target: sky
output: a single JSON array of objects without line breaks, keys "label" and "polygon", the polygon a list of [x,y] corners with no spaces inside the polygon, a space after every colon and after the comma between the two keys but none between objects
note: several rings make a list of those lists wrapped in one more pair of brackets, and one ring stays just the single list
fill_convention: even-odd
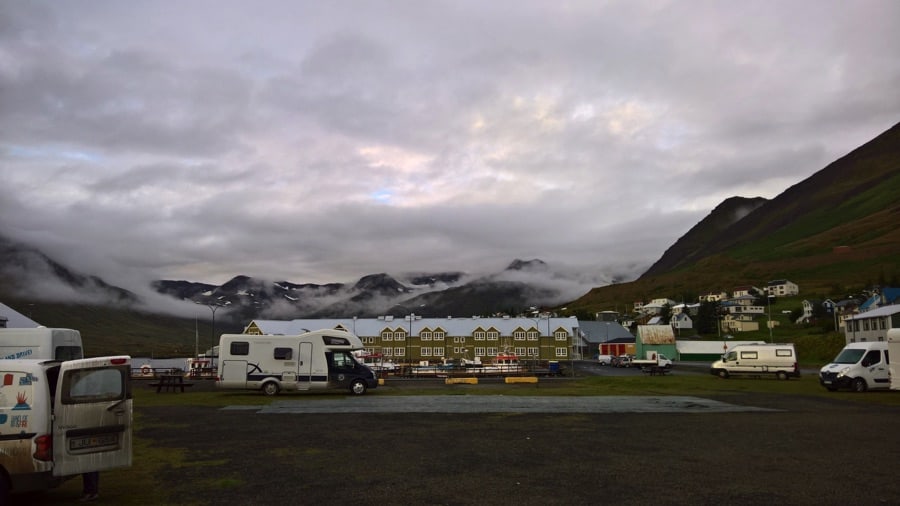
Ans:
[{"label": "sky", "polygon": [[465,1],[94,1],[0,1],[0,234],[36,247],[57,260],[124,287],[163,278],[220,284],[239,274],[298,283],[352,282],[365,274],[449,271],[497,272],[515,259],[541,259],[552,267],[577,273],[586,284],[605,284],[614,276],[637,278],[681,236],[729,196],[774,197],[900,121],[900,1],[880,1]]}]

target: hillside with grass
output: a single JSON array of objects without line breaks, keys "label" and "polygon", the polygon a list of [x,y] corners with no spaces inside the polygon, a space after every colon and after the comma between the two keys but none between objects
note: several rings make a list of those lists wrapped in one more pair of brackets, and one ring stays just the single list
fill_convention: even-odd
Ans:
[{"label": "hillside with grass", "polygon": [[[695,301],[700,293],[730,291],[736,286],[748,284],[763,288],[769,280],[788,279],[800,285],[801,297],[845,297],[850,293],[874,285],[897,284],[900,273],[900,129],[899,124],[771,200],[763,202],[741,219],[731,220],[735,206],[721,206],[678,241],[647,272],[634,282],[596,288],[566,307],[590,312],[615,309],[623,310],[634,302],[666,297],[679,301]],[[760,201],[742,202],[753,205]]]}]

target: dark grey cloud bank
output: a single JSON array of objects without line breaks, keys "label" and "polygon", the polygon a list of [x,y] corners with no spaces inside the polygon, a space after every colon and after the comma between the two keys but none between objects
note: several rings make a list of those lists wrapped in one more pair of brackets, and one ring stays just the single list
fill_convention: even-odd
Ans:
[{"label": "dark grey cloud bank", "polygon": [[349,281],[369,273],[443,270],[496,271],[515,258],[535,258],[579,272],[585,287],[606,282],[611,272],[635,276],[721,201],[733,195],[772,197],[896,123],[900,117],[899,3],[894,1],[650,2],[453,2],[390,1],[340,2],[0,2],[0,232],[129,288],[160,278],[222,283],[237,273],[300,282]]}]

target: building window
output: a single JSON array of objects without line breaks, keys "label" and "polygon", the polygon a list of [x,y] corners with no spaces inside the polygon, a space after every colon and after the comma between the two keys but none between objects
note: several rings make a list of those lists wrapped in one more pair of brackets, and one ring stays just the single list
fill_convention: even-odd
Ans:
[{"label": "building window", "polygon": [[434,346],[433,351],[434,356],[439,356],[437,357],[444,356],[444,348],[442,347],[435,347]]},{"label": "building window", "polygon": [[385,341],[392,341],[393,339],[393,333],[391,332],[383,332],[382,335],[382,340]]},{"label": "building window", "polygon": [[463,336],[456,336],[453,338],[453,342],[456,343],[460,343],[464,344],[465,342],[465,337]]},{"label": "building window", "polygon": [[422,341],[431,341],[432,337],[432,333],[427,331],[420,333],[420,337]]},{"label": "building window", "polygon": [[422,347],[421,350],[421,355],[424,357],[428,357],[432,355],[432,348],[430,347]]},{"label": "building window", "polygon": [[495,341],[499,339],[499,332],[493,331],[489,332],[487,336],[488,340],[490,340]]},{"label": "building window", "polygon": [[485,347],[475,347],[474,350],[475,356],[476,356],[480,357],[485,355]]},{"label": "building window", "polygon": [[441,331],[436,331],[433,333],[433,337],[435,341],[441,341],[445,339],[445,333]]},{"label": "building window", "polygon": [[[477,340],[485,340],[486,336],[485,332],[483,331],[478,331],[474,332],[474,339]],[[456,342],[458,341],[453,341]]]},{"label": "building window", "polygon": [[525,340],[527,334],[523,331],[515,331],[513,334],[514,340]]},{"label": "building window", "polygon": [[399,348],[394,348],[394,356],[403,357],[405,357],[405,349],[401,347],[397,347]]},{"label": "building window", "polygon": [[498,348],[494,347],[488,347],[487,350],[487,355],[490,356],[496,356],[498,353]]},{"label": "building window", "polygon": [[558,357],[567,357],[568,355],[568,348],[562,347],[557,347],[555,353],[557,358]]},{"label": "building window", "polygon": [[466,352],[466,348],[464,347],[454,347],[454,353],[457,354],[463,354]]},{"label": "building window", "polygon": [[526,348],[524,347],[515,347],[514,351],[517,356],[526,356]]},{"label": "building window", "polygon": [[386,348],[383,348],[383,354],[385,357],[389,357],[392,356],[393,352],[393,348],[388,347],[384,347]]},{"label": "building window", "polygon": [[530,331],[526,334],[528,335],[528,340],[532,340],[533,341],[538,340],[540,334],[536,331]]},{"label": "building window", "polygon": [[396,332],[395,331],[394,336],[395,341],[405,341],[407,336],[406,332]]},{"label": "building window", "polygon": [[568,336],[568,334],[567,333],[563,331],[559,331],[554,334],[555,340],[558,341],[563,341],[567,340]]},{"label": "building window", "polygon": [[539,356],[539,348],[535,347],[531,347],[527,348],[527,355],[532,357],[536,357]]}]

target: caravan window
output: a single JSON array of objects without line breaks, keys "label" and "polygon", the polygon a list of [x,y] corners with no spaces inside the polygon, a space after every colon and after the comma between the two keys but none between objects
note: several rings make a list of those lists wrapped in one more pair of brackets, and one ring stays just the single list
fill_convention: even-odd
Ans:
[{"label": "caravan window", "polygon": [[781,357],[789,357],[793,356],[792,350],[790,349],[776,349],[776,356]]},{"label": "caravan window", "polygon": [[741,351],[740,353],[741,359],[758,359],[758,352],[754,351]]},{"label": "caravan window", "polygon": [[242,342],[236,342],[238,341],[230,343],[230,355],[249,355],[249,342],[244,341]]},{"label": "caravan window", "polygon": [[273,358],[276,360],[292,360],[292,348],[274,347],[274,353]]}]

